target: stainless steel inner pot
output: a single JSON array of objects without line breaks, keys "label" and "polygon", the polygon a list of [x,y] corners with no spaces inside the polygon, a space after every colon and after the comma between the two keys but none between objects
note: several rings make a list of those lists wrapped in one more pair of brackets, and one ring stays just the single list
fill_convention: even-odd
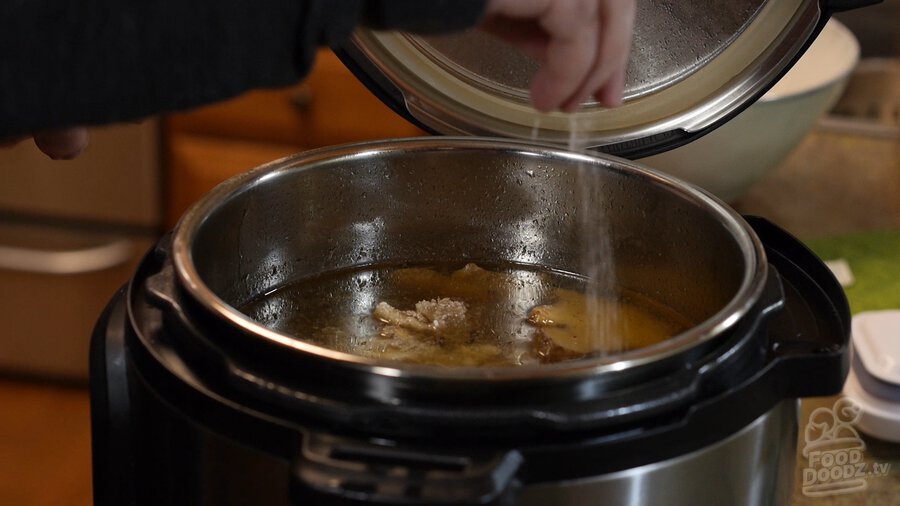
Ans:
[{"label": "stainless steel inner pot", "polygon": [[[276,161],[223,183],[198,202],[182,219],[174,235],[173,258],[177,278],[190,295],[212,313],[260,339],[272,341],[295,353],[315,355],[387,376],[417,375],[498,380],[531,377],[616,373],[692,350],[730,329],[758,300],[768,273],[764,251],[759,240],[740,216],[707,194],[674,179],[622,159],[579,154],[535,143],[477,138],[433,138],[429,137],[341,146],[312,151]],[[578,273],[580,253],[594,235],[590,228],[610,236],[618,284],[652,297],[699,323],[694,328],[657,345],[620,354],[549,365],[512,368],[433,368],[373,360],[326,349],[263,327],[234,308],[283,284],[325,272],[368,264],[441,261],[512,262]],[[606,212],[586,229],[577,219],[582,198]]]}]

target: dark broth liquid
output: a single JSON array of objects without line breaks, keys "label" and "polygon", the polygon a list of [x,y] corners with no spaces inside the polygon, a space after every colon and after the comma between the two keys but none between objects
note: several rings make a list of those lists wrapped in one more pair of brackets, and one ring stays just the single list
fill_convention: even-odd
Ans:
[{"label": "dark broth liquid", "polygon": [[[241,311],[265,326],[298,339],[336,350],[369,357],[403,362],[448,366],[507,366],[554,362],[619,351],[603,349],[603,344],[611,339],[591,337],[586,307],[617,315],[614,340],[625,350],[656,344],[691,327],[692,323],[670,308],[634,292],[621,291],[614,296],[604,295],[589,305],[584,294],[591,293],[585,280],[571,275],[517,265],[482,267],[471,264],[462,267],[457,265],[375,266],[335,272],[283,286],[242,306]],[[408,331],[372,314],[376,306],[383,301],[399,311],[412,312],[420,301],[434,301],[440,299],[465,303],[465,322],[450,330]]]}]

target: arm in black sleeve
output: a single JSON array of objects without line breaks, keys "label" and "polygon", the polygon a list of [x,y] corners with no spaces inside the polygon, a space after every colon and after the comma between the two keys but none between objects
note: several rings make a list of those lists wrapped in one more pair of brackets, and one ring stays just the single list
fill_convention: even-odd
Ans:
[{"label": "arm in black sleeve", "polygon": [[53,0],[9,0],[0,2],[0,138],[77,125],[103,124],[183,109],[228,98],[253,88],[284,86],[297,81],[310,70],[317,47],[344,41],[360,21],[378,28],[432,32],[470,27],[478,21],[486,0],[80,0],[72,3]]},{"label": "arm in black sleeve", "polygon": [[369,0],[366,5],[363,21],[370,28],[399,30],[420,33],[436,33],[460,30],[472,27],[479,21],[485,8],[486,0]]}]

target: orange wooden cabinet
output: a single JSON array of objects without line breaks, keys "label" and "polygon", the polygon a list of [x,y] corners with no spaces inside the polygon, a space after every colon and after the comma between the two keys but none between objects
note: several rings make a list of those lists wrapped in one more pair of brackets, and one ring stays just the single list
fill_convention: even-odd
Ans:
[{"label": "orange wooden cabinet", "polygon": [[329,50],[320,50],[312,73],[303,83],[284,89],[252,91],[229,101],[167,116],[164,123],[165,138],[166,196],[166,223],[170,228],[191,204],[221,181],[260,164],[300,151],[317,147],[372,139],[416,136],[424,133],[391,110],[365,88]]}]

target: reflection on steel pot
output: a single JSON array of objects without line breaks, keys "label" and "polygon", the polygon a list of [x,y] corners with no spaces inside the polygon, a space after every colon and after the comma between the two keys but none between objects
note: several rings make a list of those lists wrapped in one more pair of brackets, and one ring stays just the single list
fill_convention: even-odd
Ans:
[{"label": "reflection on steel pot", "polygon": [[[474,138],[427,138],[334,147],[277,161],[222,184],[186,213],[174,233],[147,256],[130,283],[111,303],[95,330],[92,369],[96,504],[524,504],[786,504],[792,483],[797,397],[839,392],[845,373],[848,311],[842,291],[823,264],[795,240],[766,221],[741,217],[716,200],[676,180],[615,157],[581,155],[530,143]],[[661,343],[619,354],[544,365],[446,368],[390,362],[342,353],[261,326],[234,308],[286,283],[353,266],[430,261],[509,263],[573,272],[586,238],[575,217],[579,165],[599,190],[592,200],[607,210],[619,282],[623,287],[655,298],[700,323]]]}]

